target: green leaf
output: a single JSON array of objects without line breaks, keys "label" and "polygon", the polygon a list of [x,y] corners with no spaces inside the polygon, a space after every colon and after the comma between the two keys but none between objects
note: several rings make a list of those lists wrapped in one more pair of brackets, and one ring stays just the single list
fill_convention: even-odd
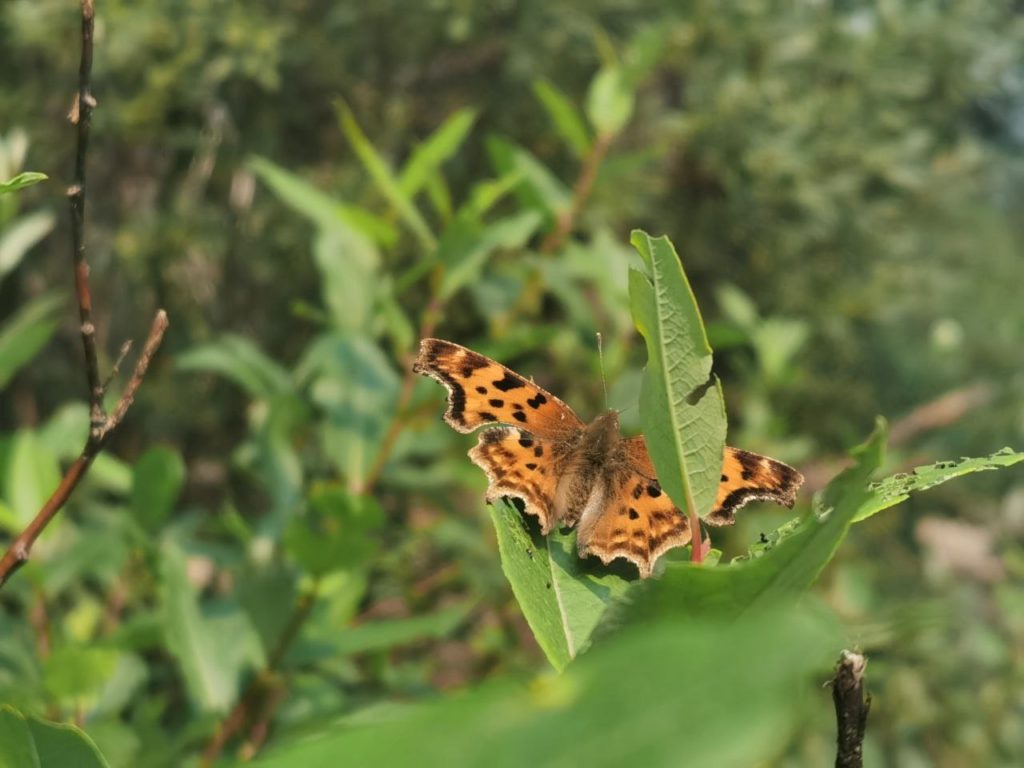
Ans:
[{"label": "green leaf", "polygon": [[309,386],[311,401],[327,415],[320,428],[320,439],[324,452],[346,479],[350,490],[360,489],[379,450],[380,442],[390,423],[398,393],[399,381],[390,361],[376,344],[365,338],[336,334],[321,336],[309,346],[296,371],[297,378]]},{"label": "green leaf", "polygon": [[304,570],[319,578],[335,570],[354,570],[360,568],[377,552],[378,544],[375,534],[384,521],[384,513],[374,498],[369,496],[356,496],[341,488],[317,485],[310,493],[306,513],[293,519],[284,537],[284,544],[288,552]]},{"label": "green leaf", "polygon": [[466,216],[477,219],[481,218],[510,192],[516,188],[523,180],[522,174],[516,170],[495,179],[488,179],[474,184],[469,194],[469,198],[461,207],[459,213]]},{"label": "green leaf", "polygon": [[262,157],[250,158],[248,165],[271,189],[279,199],[298,213],[306,217],[322,229],[342,228],[363,236],[385,247],[390,247],[396,242],[398,234],[393,226],[383,219],[362,208],[345,204],[326,194],[302,178]]},{"label": "green leaf", "polygon": [[388,650],[395,647],[421,641],[442,639],[452,634],[474,607],[472,601],[466,601],[460,605],[440,610],[426,615],[394,620],[368,622],[357,626],[340,629],[338,637],[332,644],[333,650],[339,654],[352,654]]},{"label": "green leaf", "polygon": [[372,244],[349,230],[336,227],[320,229],[315,241],[313,254],[316,265],[323,279],[321,293],[335,327],[354,332],[365,331],[368,327],[375,301],[375,286],[379,278],[380,255]]},{"label": "green leaf", "polygon": [[199,371],[219,374],[232,381],[253,397],[265,399],[290,392],[292,388],[290,377],[287,371],[268,357],[249,340],[233,334],[225,334],[216,340],[196,347],[179,356],[177,366],[180,371]]},{"label": "green leaf", "polygon": [[296,435],[310,420],[309,408],[303,399],[290,394],[276,396],[267,401],[263,420],[258,426],[251,446],[255,449],[252,457],[254,464],[253,468],[273,502],[272,517],[265,521],[277,534],[301,498],[304,470],[296,443]]},{"label": "green leaf", "polygon": [[502,567],[520,607],[539,645],[554,668],[560,671],[588,645],[590,637],[609,604],[627,590],[631,583],[611,569],[581,560],[576,551],[574,535],[565,535],[555,532],[546,537],[530,533],[522,516],[511,504],[503,501],[489,506],[497,534]]},{"label": "green leaf", "polygon": [[728,566],[711,568],[685,563],[672,563],[659,579],[642,583],[631,591],[629,604],[618,606],[611,620],[627,622],[675,613],[691,617],[711,614],[735,617],[758,607],[770,608],[782,602],[793,601],[805,592],[832,558],[853,520],[857,518],[871,498],[867,485],[872,474],[881,464],[886,432],[885,423],[880,419],[870,438],[852,452],[855,464],[830,483],[821,496],[820,513],[810,512],[795,531],[755,560],[742,559]]},{"label": "green leaf", "polygon": [[251,668],[264,666],[264,658],[257,634],[245,615],[238,607],[231,604],[212,606],[206,611],[201,607],[197,593],[188,580],[186,555],[175,543],[168,541],[161,547],[160,588],[164,636],[168,648],[178,662],[190,697],[197,708],[204,712],[225,712],[238,697],[242,676]]},{"label": "green leaf", "polygon": [[4,388],[18,370],[33,358],[45,345],[58,327],[57,312],[65,303],[63,297],[45,296],[34,299],[21,308],[0,327],[0,389]]},{"label": "green leaf", "polygon": [[38,183],[48,178],[45,174],[37,172],[22,172],[6,182],[0,182],[0,195],[7,194]]},{"label": "green leaf", "polygon": [[13,435],[9,449],[6,477],[2,478],[4,499],[13,512],[19,528],[28,524],[55,490],[61,478],[61,471],[56,458],[39,439],[34,431],[22,428]]},{"label": "green leaf", "polygon": [[871,495],[853,521],[860,522],[883,510],[896,505],[909,498],[910,493],[927,489],[961,476],[978,472],[998,469],[1014,465],[1024,460],[1024,452],[1017,452],[1008,447],[985,457],[963,458],[956,461],[942,461],[929,465],[920,466],[907,473],[900,473],[874,483],[870,487]]},{"label": "green leaf", "polygon": [[588,93],[586,106],[587,116],[598,134],[613,136],[619,133],[629,121],[632,115],[635,97],[633,87],[627,80],[622,70],[617,65],[606,65],[598,73],[592,82]]},{"label": "green leaf", "polygon": [[477,279],[490,257],[499,250],[516,250],[524,247],[542,223],[542,215],[536,210],[526,210],[483,226],[465,217],[458,217],[450,223],[442,237],[438,249],[439,256],[446,267],[438,293],[441,300],[446,301],[463,287]]},{"label": "green leaf", "polygon": [[643,260],[648,274],[631,269],[629,282],[631,309],[636,324],[646,343],[648,359],[641,392],[640,411],[647,447],[661,483],[680,510],[703,516],[710,512],[718,489],[727,424],[719,380],[711,373],[712,356],[697,304],[674,248],[666,237],[652,238],[642,231],[634,231],[631,241]]},{"label": "green leaf", "polygon": [[468,135],[477,117],[476,110],[464,108],[454,113],[430,136],[415,148],[399,175],[398,186],[405,197],[411,199],[420,191],[439,170],[444,163],[454,156]]},{"label": "green leaf", "polygon": [[45,661],[44,668],[44,682],[49,693],[66,704],[73,704],[82,699],[95,699],[112,676],[121,653],[118,649],[94,646],[90,647],[62,644],[57,646]]},{"label": "green leaf", "polygon": [[579,112],[566,95],[547,80],[534,80],[533,91],[545,109],[557,133],[566,143],[577,158],[582,158],[588,151],[591,145],[591,136]]},{"label": "green leaf", "polygon": [[432,253],[436,245],[436,239],[422,216],[413,203],[410,195],[406,194],[388,166],[358,125],[350,109],[343,102],[336,102],[335,107],[342,130],[359,159],[380,191],[398,213],[400,217],[416,237],[427,254]]},{"label": "green leaf", "polygon": [[487,148],[493,164],[501,176],[516,174],[522,178],[522,182],[516,186],[516,192],[525,207],[538,209],[544,212],[552,221],[571,206],[571,192],[554,173],[553,173],[530,152],[505,140],[491,136],[487,142]]},{"label": "green leaf", "polygon": [[807,714],[793,697],[799,689],[813,690],[812,675],[822,674],[839,640],[833,626],[805,612],[785,611],[770,617],[760,616],[725,624],[680,619],[662,620],[622,634],[586,655],[559,677],[541,677],[527,686],[518,681],[497,681],[465,695],[441,698],[392,718],[366,725],[329,726],[273,751],[255,765],[271,768],[300,765],[310,768],[325,768],[356,756],[360,764],[510,768],[528,765],[561,766],[684,765],[690,768],[734,768],[773,762]]},{"label": "green leaf", "polygon": [[149,531],[156,531],[166,521],[173,509],[183,486],[185,477],[185,466],[180,454],[173,449],[165,446],[158,446],[145,451],[136,462],[132,473],[131,504],[133,518]]},{"label": "green leaf", "polygon": [[41,764],[31,731],[25,718],[10,705],[2,704],[0,708],[0,768],[38,768]]},{"label": "green leaf", "polygon": [[45,721],[34,717],[27,718],[9,705],[0,705],[0,768],[65,768],[70,765],[79,768],[109,768],[108,764],[88,735],[76,726]]},{"label": "green leaf", "polygon": [[4,229],[0,235],[0,284],[6,275],[16,268],[26,253],[37,243],[51,231],[55,222],[55,215],[48,211],[39,211],[18,218],[11,224]]}]

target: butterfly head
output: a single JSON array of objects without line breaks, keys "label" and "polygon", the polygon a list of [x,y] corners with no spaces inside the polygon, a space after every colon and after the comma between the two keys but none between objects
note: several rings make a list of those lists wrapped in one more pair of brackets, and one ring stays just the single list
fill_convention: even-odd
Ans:
[{"label": "butterfly head", "polygon": [[586,426],[583,439],[589,450],[598,455],[607,455],[613,446],[621,440],[619,417],[618,411],[608,410],[599,416]]}]

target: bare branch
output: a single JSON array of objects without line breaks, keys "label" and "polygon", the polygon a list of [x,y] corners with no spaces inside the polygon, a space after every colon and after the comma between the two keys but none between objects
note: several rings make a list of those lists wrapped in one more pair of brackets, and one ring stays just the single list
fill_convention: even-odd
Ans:
[{"label": "bare branch", "polygon": [[[103,403],[104,394],[109,381],[103,382],[100,377],[94,324],[92,318],[92,300],[84,233],[84,222],[86,183],[86,163],[91,115],[96,103],[89,89],[93,55],[94,0],[82,0],[81,54],[78,92],[68,118],[77,127],[77,143],[74,179],[68,190],[71,218],[74,278],[90,403],[90,429],[81,453],[66,471],[58,486],[30,523],[17,537],[0,560],[0,587],[28,560],[35,541],[64,505],[127,412],[168,327],[168,317],[162,309],[157,312],[131,378],[111,415],[106,414]],[[113,378],[129,348],[125,344],[111,374]]]},{"label": "bare branch", "polygon": [[93,58],[93,41],[94,11],[93,0],[82,0],[81,50],[78,91],[69,117],[77,127],[77,143],[73,183],[67,191],[70,206],[75,290],[79,308],[80,328],[84,353],[90,406],[90,418],[94,427],[106,420],[102,402],[103,388],[99,372],[94,323],[92,319],[92,300],[84,233],[86,190],[86,161],[90,135],[91,115],[96,103],[92,95],[90,82]]}]

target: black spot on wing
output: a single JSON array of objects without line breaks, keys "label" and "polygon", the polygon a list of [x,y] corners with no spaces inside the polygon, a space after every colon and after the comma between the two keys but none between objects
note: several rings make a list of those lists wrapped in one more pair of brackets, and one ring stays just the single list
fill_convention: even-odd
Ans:
[{"label": "black spot on wing", "polygon": [[524,412],[520,411],[514,411],[512,415],[517,421],[522,422],[526,422],[527,418]]},{"label": "black spot on wing", "polygon": [[504,401],[497,398],[493,398],[488,401],[489,405],[496,408],[500,408],[504,406]]},{"label": "black spot on wing", "polygon": [[493,382],[493,386],[503,392],[509,391],[513,389],[524,387],[525,383],[521,378],[507,371],[503,378]]},{"label": "black spot on wing", "polygon": [[745,451],[736,451],[735,455],[741,466],[742,473],[741,476],[743,480],[750,480],[756,475],[760,465],[760,457]]},{"label": "black spot on wing", "polygon": [[493,414],[489,412],[481,411],[478,416],[484,421],[493,422],[497,421],[497,417]]},{"label": "black spot on wing", "polygon": [[534,409],[538,409],[539,407],[547,402],[547,398],[541,393],[537,393],[535,397],[527,399],[527,402],[530,407]]}]

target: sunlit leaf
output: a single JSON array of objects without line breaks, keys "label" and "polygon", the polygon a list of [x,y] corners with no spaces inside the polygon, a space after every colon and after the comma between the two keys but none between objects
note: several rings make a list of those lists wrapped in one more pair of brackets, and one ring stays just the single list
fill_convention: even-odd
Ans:
[{"label": "sunlit leaf", "polygon": [[163,613],[163,628],[167,646],[178,662],[190,698],[196,707],[206,712],[225,712],[238,696],[243,675],[253,668],[262,666],[264,660],[258,637],[245,615],[238,607],[229,604],[211,605],[207,611],[201,606],[197,592],[188,579],[186,554],[175,544],[167,540],[161,548],[160,581],[160,596]]},{"label": "sunlit leaf", "polygon": [[402,169],[398,179],[399,187],[406,197],[412,198],[422,189],[445,162],[455,155],[470,132],[476,119],[476,110],[463,108],[453,114],[425,140],[416,147]]},{"label": "sunlit leaf", "polygon": [[2,283],[4,276],[16,268],[26,253],[52,230],[55,223],[55,215],[48,211],[39,211],[18,218],[0,233],[0,283]]},{"label": "sunlit leaf", "polygon": [[183,486],[185,477],[185,468],[183,460],[178,452],[166,446],[156,446],[143,453],[136,462],[133,471],[131,493],[131,505],[133,518],[150,531],[155,531],[166,521],[172,511]]},{"label": "sunlit leaf", "polygon": [[0,389],[7,385],[11,378],[43,348],[58,327],[58,311],[66,304],[63,298],[55,296],[35,298],[23,306],[0,326]]},{"label": "sunlit leaf", "polygon": [[538,643],[554,668],[560,671],[589,644],[590,636],[610,603],[625,592],[630,583],[618,571],[580,559],[576,551],[574,534],[564,535],[556,532],[544,537],[530,531],[521,514],[508,502],[491,504],[490,513],[496,529],[503,570]]},{"label": "sunlit leaf", "polygon": [[38,183],[48,178],[45,174],[37,172],[22,172],[5,182],[0,182],[0,195],[10,193]]},{"label": "sunlit leaf", "polygon": [[484,764],[498,768],[528,765],[564,766],[685,765],[694,768],[742,768],[774,758],[786,745],[793,730],[803,719],[803,709],[793,700],[793,692],[825,668],[838,640],[833,627],[809,615],[787,611],[769,619],[761,615],[738,623],[718,624],[677,618],[648,624],[588,653],[559,677],[542,678],[529,685],[497,681],[473,693],[439,699],[380,722],[327,729],[280,747],[255,765],[271,768],[299,765],[315,768],[332,766],[355,755],[368,765],[473,766]]},{"label": "sunlit leaf", "polygon": [[566,95],[547,80],[540,79],[533,82],[533,90],[538,99],[544,107],[556,131],[578,158],[583,157],[590,148],[591,140],[588,130],[579,112]]},{"label": "sunlit leaf", "polygon": [[410,195],[403,190],[398,180],[362,130],[349,108],[339,101],[335,106],[342,130],[362,164],[379,190],[394,208],[427,253],[432,252],[436,244],[436,240],[426,221],[414,205]]},{"label": "sunlit leaf", "polygon": [[108,764],[88,735],[79,728],[70,724],[48,722],[34,717],[26,717],[9,705],[0,705],[0,768],[65,768],[70,765],[79,768],[109,768]]},{"label": "sunlit leaf", "polygon": [[726,430],[724,403],[718,379],[711,373],[712,357],[697,304],[672,244],[665,237],[654,238],[637,230],[631,240],[644,262],[647,274],[634,270],[630,273],[630,296],[634,320],[646,343],[648,360],[642,387],[640,414],[647,446],[661,483],[680,509],[704,516],[710,512],[718,488]]},{"label": "sunlit leaf", "polygon": [[634,106],[634,86],[629,83],[618,66],[608,65],[601,69],[592,81],[588,94],[586,106],[587,116],[597,133],[613,136],[620,132],[630,120]]},{"label": "sunlit leaf", "polygon": [[284,536],[284,545],[291,556],[306,572],[319,577],[336,570],[351,570],[361,568],[378,550],[377,537],[373,535],[384,522],[384,514],[376,500],[369,496],[356,496],[339,487],[317,486],[309,493],[306,513],[294,518]]},{"label": "sunlit leaf", "polygon": [[27,525],[38,512],[57,487],[61,477],[61,472],[56,457],[42,444],[34,431],[23,428],[14,434],[10,447],[6,477],[2,478],[4,498],[16,517],[19,527]]},{"label": "sunlit leaf", "polygon": [[198,371],[219,374],[234,382],[252,397],[265,398],[289,392],[292,387],[289,372],[265,355],[257,346],[247,339],[231,334],[225,334],[218,339],[196,347],[181,354],[177,360],[178,370],[192,372]]}]

